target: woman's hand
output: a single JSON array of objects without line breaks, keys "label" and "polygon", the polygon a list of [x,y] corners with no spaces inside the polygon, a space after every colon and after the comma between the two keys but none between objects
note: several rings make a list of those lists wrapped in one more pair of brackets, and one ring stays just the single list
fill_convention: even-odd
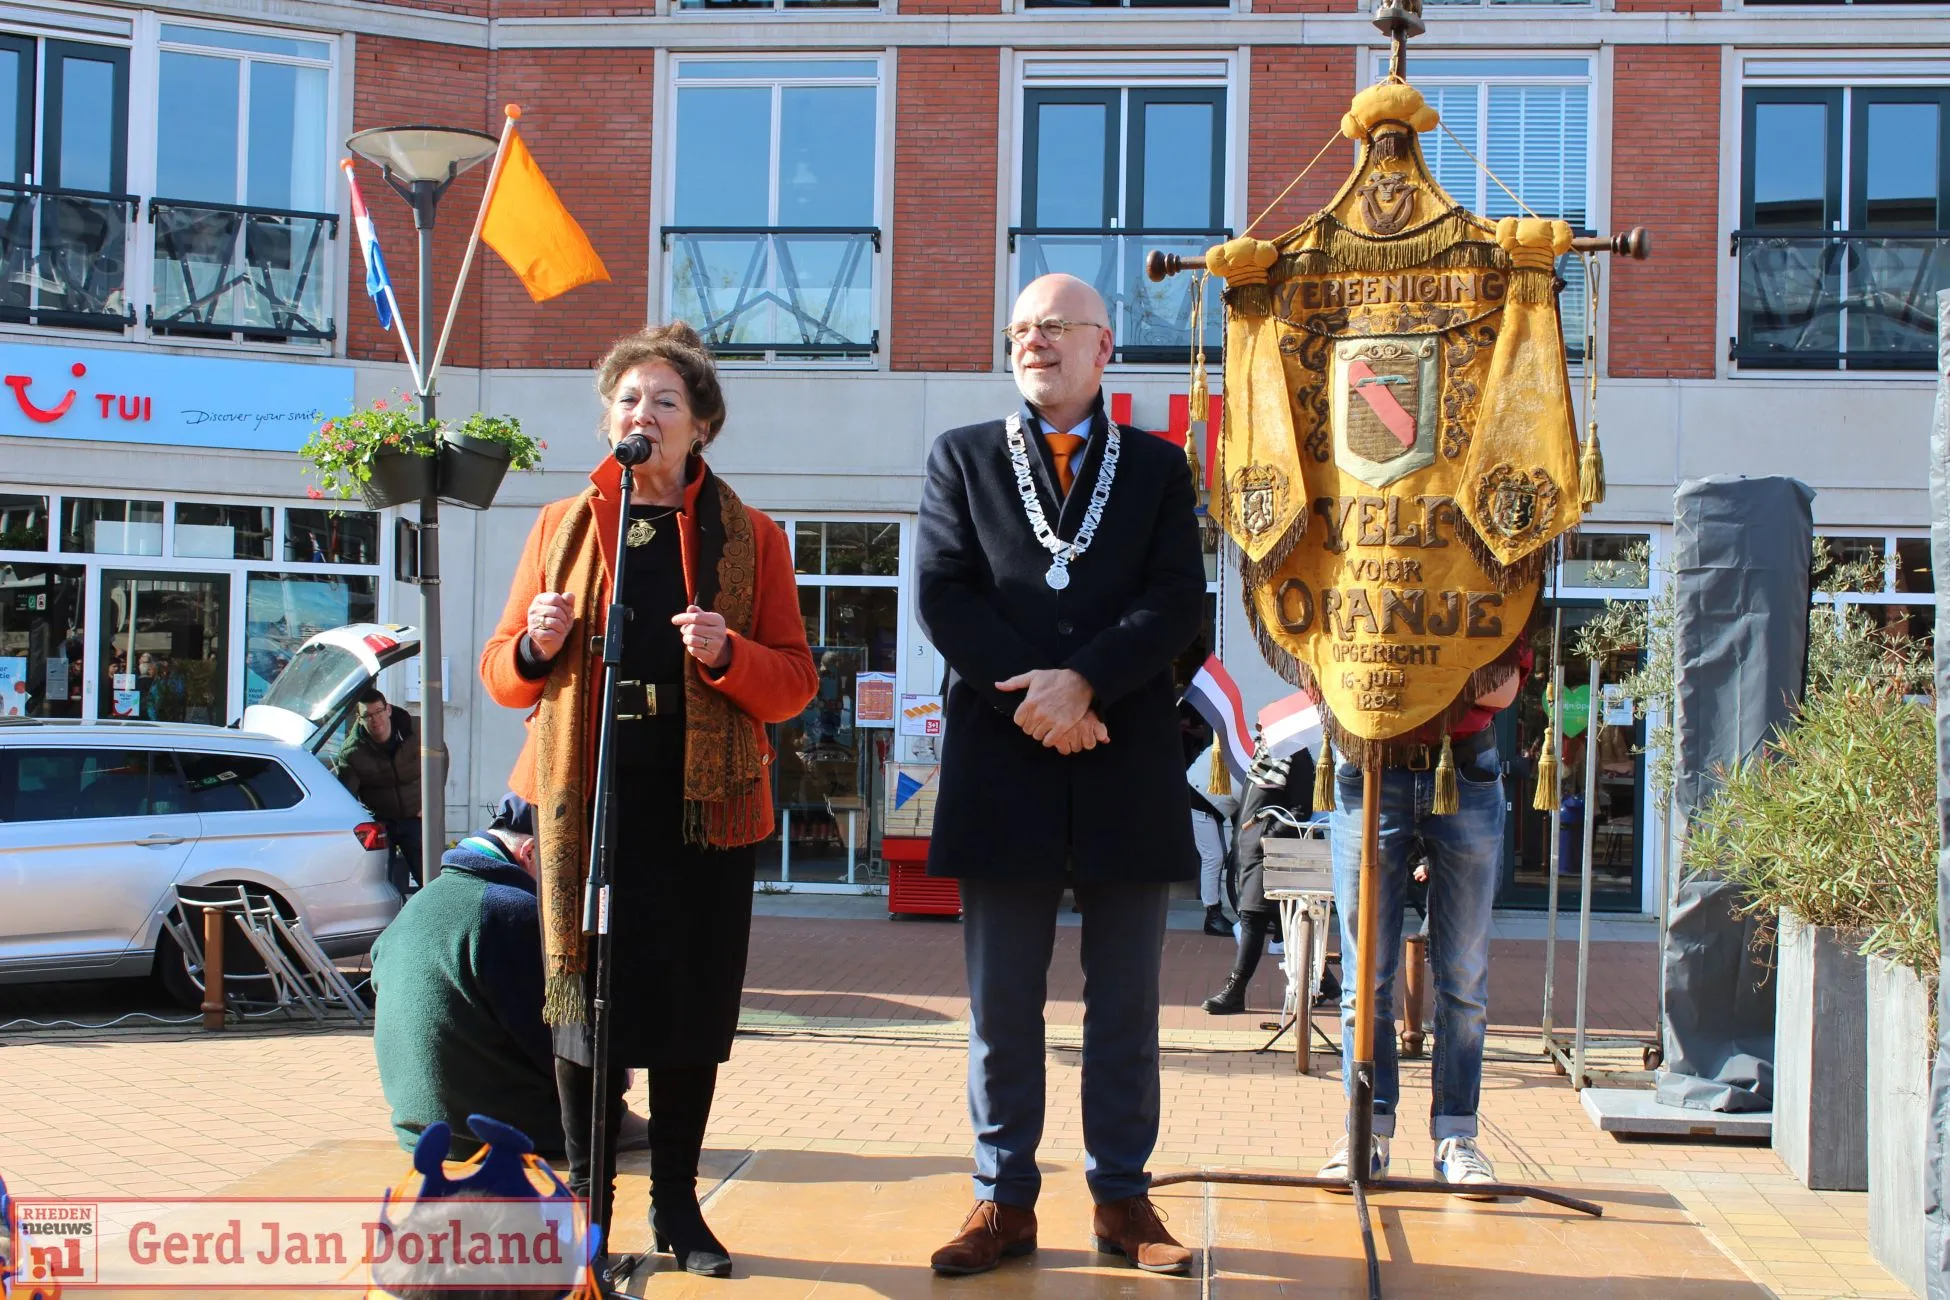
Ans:
[{"label": "woman's hand", "polygon": [[672,617],[672,623],[679,628],[685,650],[704,667],[718,671],[728,664],[731,651],[726,623],[721,615],[691,604],[684,612]]},{"label": "woman's hand", "polygon": [[532,600],[528,611],[526,631],[536,654],[543,660],[552,660],[566,642],[575,619],[574,596],[568,593],[541,592]]}]

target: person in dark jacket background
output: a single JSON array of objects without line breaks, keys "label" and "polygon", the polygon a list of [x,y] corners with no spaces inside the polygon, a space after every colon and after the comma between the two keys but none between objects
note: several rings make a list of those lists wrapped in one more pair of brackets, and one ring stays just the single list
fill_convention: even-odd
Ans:
[{"label": "person in dark jacket background", "polygon": [[467,1116],[478,1112],[522,1130],[544,1156],[560,1157],[564,1151],[551,1038],[542,1016],[543,982],[532,812],[524,800],[505,796],[489,828],[468,836],[443,856],[441,875],[410,899],[374,945],[372,981],[376,996],[374,1047],[382,1089],[393,1111],[393,1124],[401,1146],[410,1151],[427,1125],[442,1120],[451,1127],[450,1159],[466,1159],[478,1145],[468,1135]]},{"label": "person in dark jacket background", "polygon": [[1262,743],[1256,750],[1240,800],[1234,846],[1236,881],[1234,904],[1240,920],[1235,963],[1223,988],[1200,1004],[1210,1014],[1238,1014],[1245,1011],[1245,993],[1265,951],[1269,932],[1277,933],[1277,904],[1265,898],[1263,877],[1265,836],[1293,833],[1282,823],[1261,818],[1258,813],[1268,807],[1282,807],[1303,823],[1312,815],[1312,794],[1315,766],[1311,753],[1301,748],[1289,757],[1275,760]]},{"label": "person in dark jacket background", "polygon": [[340,780],[385,826],[392,849],[392,881],[404,898],[418,888],[422,856],[422,811],[420,759],[411,713],[389,703],[378,688],[368,687],[358,698],[360,722],[340,750],[335,768]]}]

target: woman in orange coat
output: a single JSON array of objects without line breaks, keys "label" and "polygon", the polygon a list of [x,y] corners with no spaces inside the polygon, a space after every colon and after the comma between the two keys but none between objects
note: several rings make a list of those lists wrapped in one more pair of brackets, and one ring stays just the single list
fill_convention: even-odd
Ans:
[{"label": "woman in orange coat", "polygon": [[[653,1235],[689,1271],[722,1276],[730,1271],[728,1252],[705,1225],[694,1194],[697,1166],[720,1063],[727,1059],[736,1025],[749,940],[755,844],[773,831],[766,725],[797,717],[817,690],[785,534],[772,519],[744,505],[701,454],[724,426],[725,407],[713,360],[695,331],[678,322],[619,340],[600,364],[597,379],[608,443],[641,435],[652,453],[636,470],[625,543],[630,553],[620,602],[631,610],[619,674],[613,783],[618,829],[612,893],[608,1167],[613,1173],[626,1067],[649,1072]],[[573,1188],[588,1196],[594,1079],[588,1032],[593,971],[582,929],[602,680],[599,645],[612,594],[621,467],[606,455],[584,492],[546,506],[530,534],[499,625],[482,653],[481,674],[489,695],[502,705],[530,710],[529,733],[509,785],[536,807],[547,988],[544,1016],[551,1026]],[[608,1232],[613,1179],[594,1199],[594,1219]]]}]

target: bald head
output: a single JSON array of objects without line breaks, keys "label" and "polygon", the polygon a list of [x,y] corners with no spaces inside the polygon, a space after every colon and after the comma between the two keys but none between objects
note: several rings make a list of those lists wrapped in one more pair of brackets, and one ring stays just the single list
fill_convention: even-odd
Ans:
[{"label": "bald head", "polygon": [[[1066,431],[1083,422],[1094,406],[1114,345],[1106,304],[1096,289],[1077,277],[1059,273],[1033,279],[1019,294],[1010,318],[1011,332],[1037,325],[1011,344],[1011,365],[1021,394],[1058,430]],[[1060,321],[1060,338],[1052,339],[1043,323]]]}]

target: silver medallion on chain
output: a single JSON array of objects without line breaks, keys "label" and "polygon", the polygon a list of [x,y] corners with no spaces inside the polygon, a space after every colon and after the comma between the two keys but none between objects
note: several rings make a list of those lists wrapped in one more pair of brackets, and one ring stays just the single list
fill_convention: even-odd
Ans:
[{"label": "silver medallion on chain", "polygon": [[1083,520],[1073,541],[1059,540],[1049,524],[1031,474],[1021,414],[1014,411],[1005,422],[1010,459],[1027,518],[1038,543],[1051,553],[1053,561],[1043,577],[1050,588],[1060,591],[1070,586],[1069,566],[1085,553],[1096,533],[1111,490],[1121,450],[1120,434],[1114,425],[1109,426],[1102,458]]}]

